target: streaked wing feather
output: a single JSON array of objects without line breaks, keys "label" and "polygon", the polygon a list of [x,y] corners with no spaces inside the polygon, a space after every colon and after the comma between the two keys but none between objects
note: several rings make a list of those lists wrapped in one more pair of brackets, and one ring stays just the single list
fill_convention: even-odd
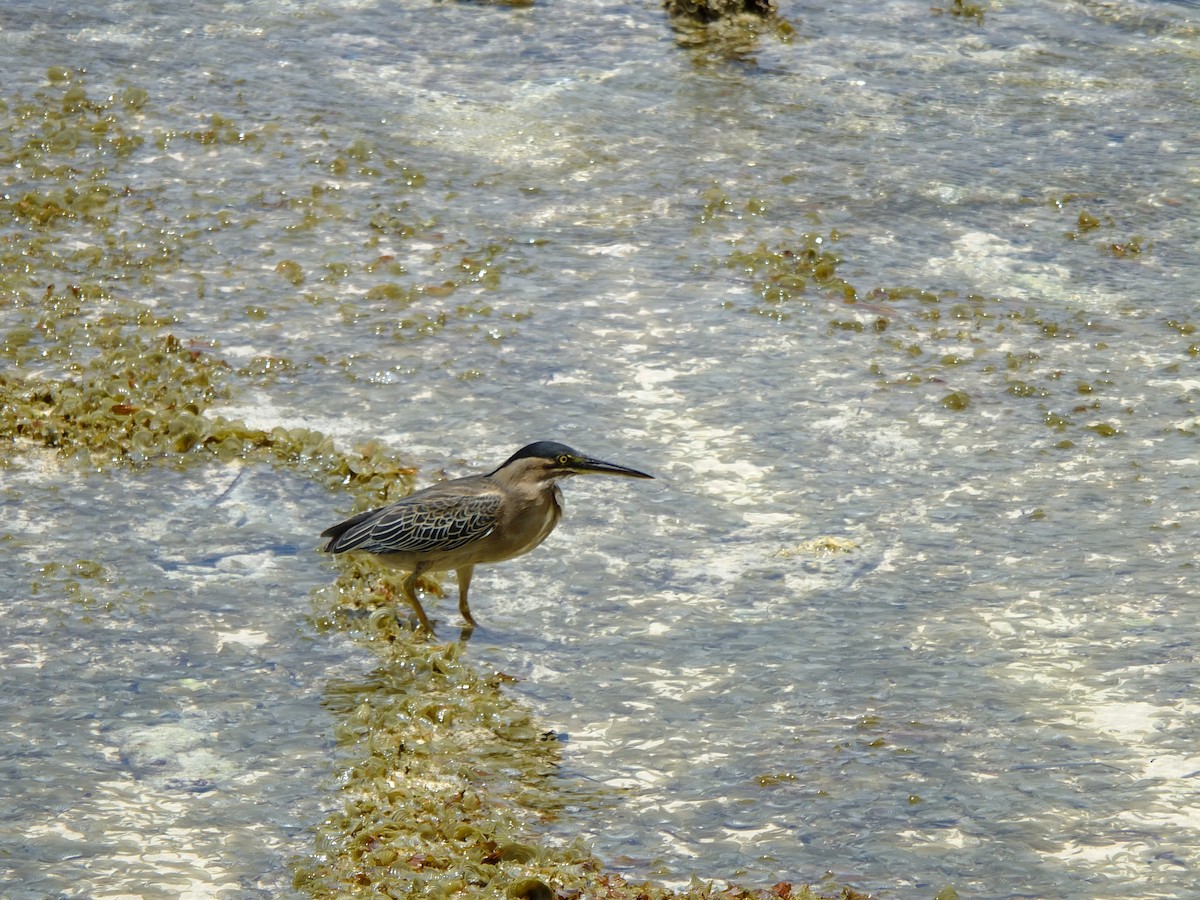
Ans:
[{"label": "streaked wing feather", "polygon": [[499,495],[450,495],[432,497],[416,495],[376,511],[338,536],[332,548],[337,552],[355,549],[376,553],[409,553],[419,555],[424,553],[452,551],[484,537],[492,531],[501,502]]}]

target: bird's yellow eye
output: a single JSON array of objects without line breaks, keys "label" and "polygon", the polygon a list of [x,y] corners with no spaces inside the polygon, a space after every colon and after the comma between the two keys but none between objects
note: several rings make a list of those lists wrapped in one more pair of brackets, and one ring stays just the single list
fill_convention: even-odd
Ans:
[{"label": "bird's yellow eye", "polygon": [[568,464],[570,460],[570,457],[566,455],[560,455],[558,458],[558,463],[564,466]]}]

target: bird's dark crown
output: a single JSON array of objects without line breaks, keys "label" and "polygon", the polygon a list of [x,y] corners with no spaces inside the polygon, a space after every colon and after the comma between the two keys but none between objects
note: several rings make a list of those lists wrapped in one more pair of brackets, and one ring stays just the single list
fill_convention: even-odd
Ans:
[{"label": "bird's dark crown", "polygon": [[539,441],[525,446],[516,452],[497,469],[501,469],[521,459],[532,458],[550,460],[557,460],[561,457],[565,456],[571,459],[576,459],[580,457],[579,452],[562,443],[553,441]]}]

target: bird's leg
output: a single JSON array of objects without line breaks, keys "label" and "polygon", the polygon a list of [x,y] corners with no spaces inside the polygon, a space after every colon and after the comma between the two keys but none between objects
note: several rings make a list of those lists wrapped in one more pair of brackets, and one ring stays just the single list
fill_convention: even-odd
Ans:
[{"label": "bird's leg", "polygon": [[414,570],[404,581],[402,585],[402,591],[405,597],[416,613],[421,627],[426,632],[432,636],[434,631],[417,596],[416,589],[416,582],[422,572],[422,566],[417,566]]},{"label": "bird's leg", "polygon": [[459,609],[464,620],[473,628],[477,625],[469,609],[468,602],[468,592],[474,569],[474,565],[469,565],[456,569],[459,594]]}]

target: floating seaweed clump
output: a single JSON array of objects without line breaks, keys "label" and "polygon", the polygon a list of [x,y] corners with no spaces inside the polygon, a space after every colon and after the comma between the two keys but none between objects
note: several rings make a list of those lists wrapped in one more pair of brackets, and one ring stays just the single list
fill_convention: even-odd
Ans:
[{"label": "floating seaweed clump", "polygon": [[738,249],[732,252],[726,261],[728,267],[744,271],[752,280],[754,292],[768,305],[753,310],[775,318],[787,317],[785,305],[802,297],[812,288],[833,295],[853,304],[857,295],[855,289],[838,275],[837,270],[842,260],[832,246],[840,237],[835,230],[827,236],[816,233],[804,233],[794,242],[772,248],[761,245],[749,250]]}]

